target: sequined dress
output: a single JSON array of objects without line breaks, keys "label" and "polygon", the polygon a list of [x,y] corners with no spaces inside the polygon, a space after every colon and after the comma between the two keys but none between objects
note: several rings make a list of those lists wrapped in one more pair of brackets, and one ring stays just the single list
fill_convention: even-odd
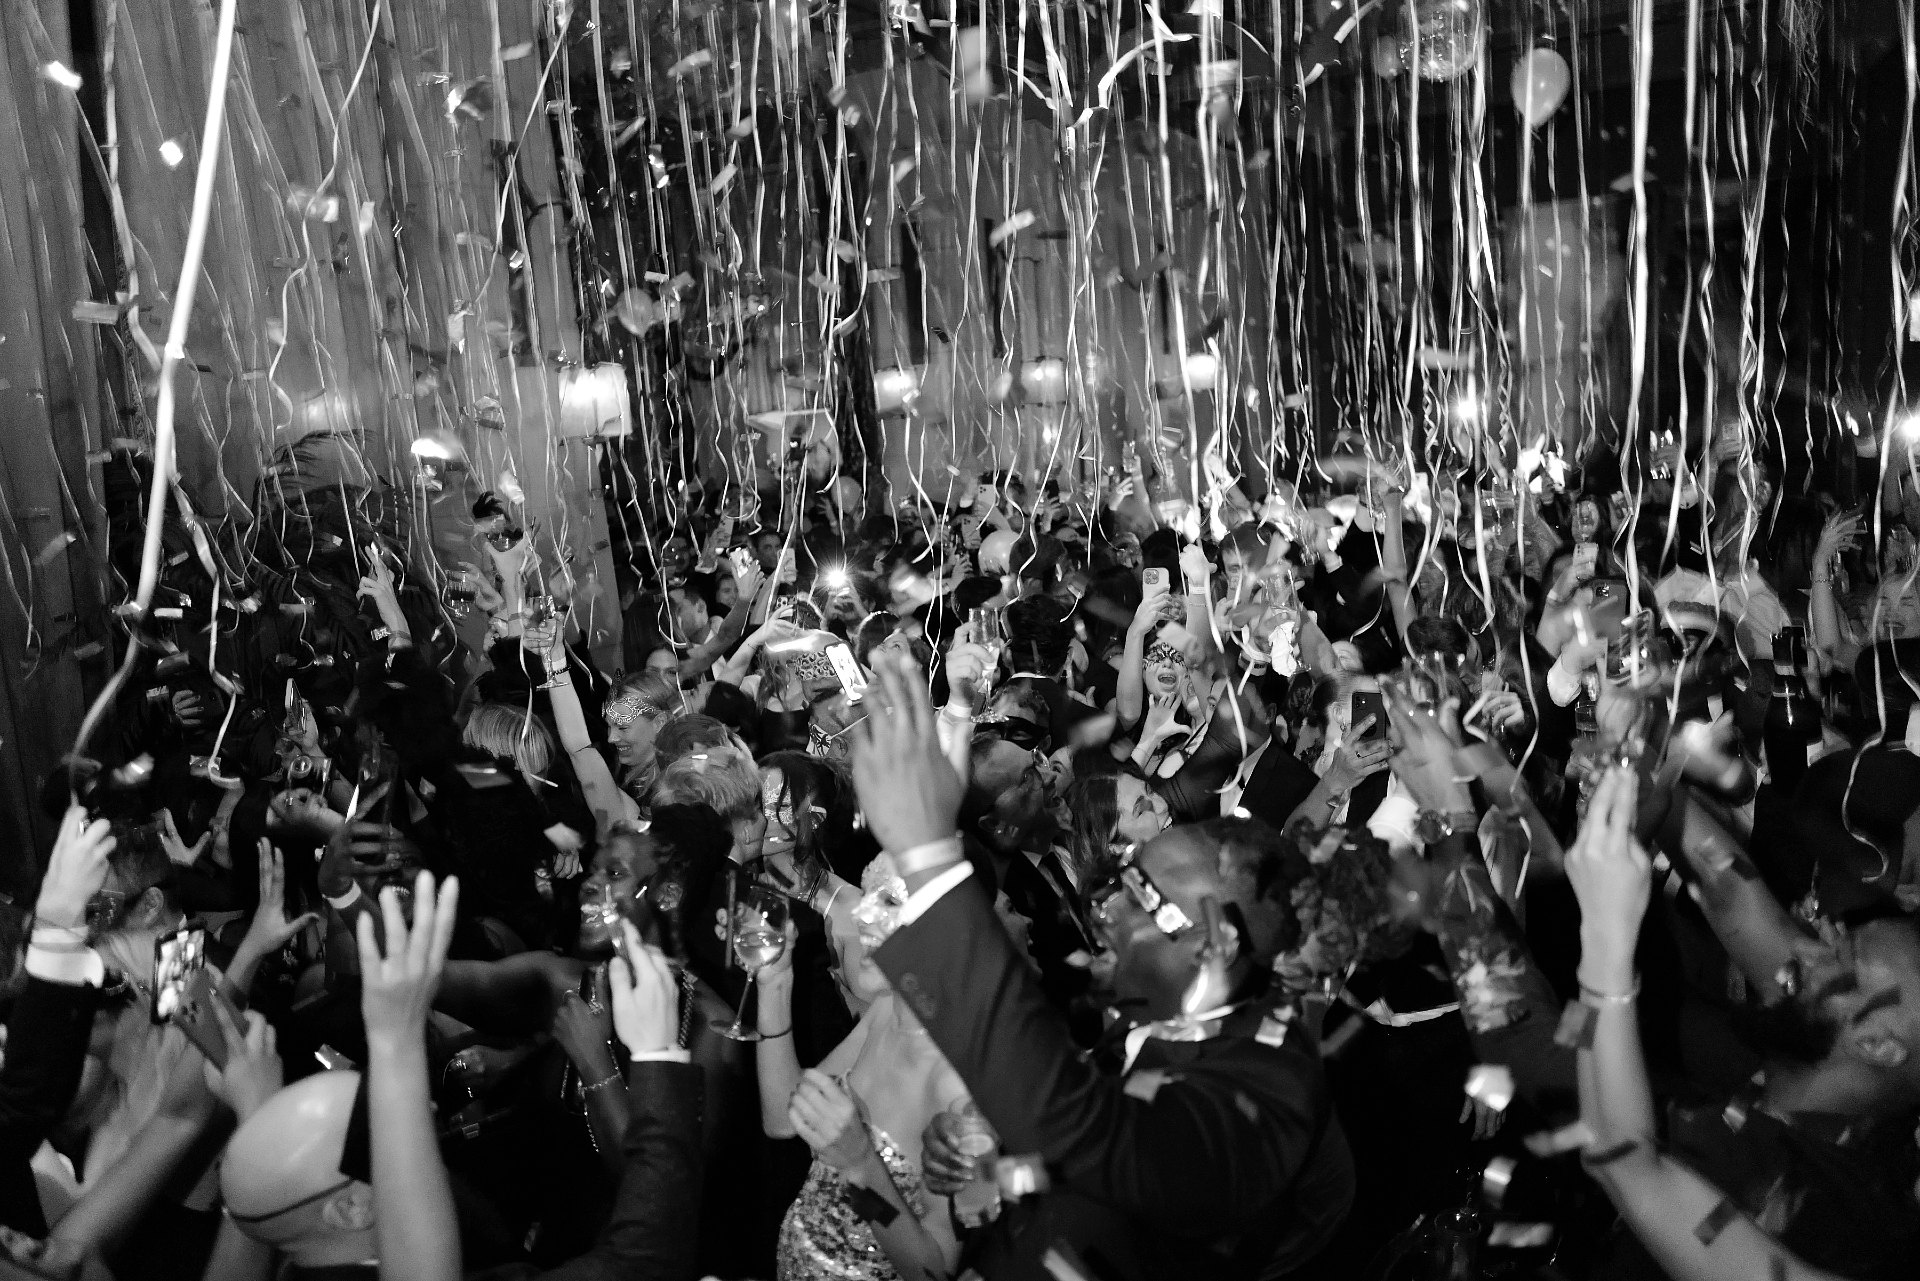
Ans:
[{"label": "sequined dress", "polygon": [[[778,1243],[776,1281],[900,1281],[899,1275],[870,1229],[848,1202],[839,1172],[815,1158],[804,1185],[783,1219]],[[882,1130],[868,1126],[875,1147],[907,1205],[919,1217],[926,1212],[920,1171]]]}]

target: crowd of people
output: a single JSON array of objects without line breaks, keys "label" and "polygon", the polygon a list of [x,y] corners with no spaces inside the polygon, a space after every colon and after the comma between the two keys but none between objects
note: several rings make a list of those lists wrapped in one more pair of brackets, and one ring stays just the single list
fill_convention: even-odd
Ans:
[{"label": "crowd of people", "polygon": [[[945,501],[884,499],[841,477],[789,510],[715,490],[643,530],[620,590],[624,662],[597,662],[580,620],[601,609],[510,500],[477,500],[472,564],[423,564],[375,493],[278,489],[242,542],[169,521],[154,610],[129,619],[138,675],[42,799],[61,824],[33,905],[6,912],[0,1203],[11,1276],[753,1279],[840,1281],[1559,1277],[1895,1278],[1920,1261],[1920,727],[1919,498],[1907,456],[1790,478],[1750,451],[1596,452],[1569,468],[1419,467],[1343,441],[1261,495],[1213,465],[1207,502],[1153,501],[1136,461],[1093,493],[991,473]],[[132,481],[115,528],[138,528]]]}]

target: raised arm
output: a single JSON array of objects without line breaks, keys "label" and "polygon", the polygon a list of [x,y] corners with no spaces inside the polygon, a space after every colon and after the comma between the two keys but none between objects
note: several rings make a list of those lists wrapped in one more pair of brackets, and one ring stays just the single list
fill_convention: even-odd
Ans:
[{"label": "raised arm", "polygon": [[1793,944],[1804,936],[1796,923],[1776,899],[1738,841],[1732,837],[1691,789],[1683,786],[1675,790],[1674,804],[1660,836],[1660,847],[1685,868],[1696,891],[1694,897],[1722,945],[1749,985],[1769,1004],[1785,996],[1777,979],[1782,966],[1793,957]]},{"label": "raised arm", "polygon": [[1140,721],[1145,708],[1144,655],[1146,639],[1162,616],[1162,609],[1168,601],[1170,589],[1165,586],[1148,587],[1127,629],[1122,656],[1119,663],[1115,697],[1115,711],[1121,726],[1133,725]]},{"label": "raised arm", "polygon": [[[27,980],[8,1022],[7,1050],[0,1071],[0,1159],[24,1165],[68,1109],[80,1083],[105,966],[87,945],[86,904],[104,881],[108,854],[116,847],[107,820],[89,821],[86,812],[76,804],[64,816],[38,897],[26,961]],[[38,1234],[45,1231],[37,1207],[0,1206],[0,1223]]]},{"label": "raised arm", "polygon": [[547,678],[542,687],[548,692],[558,735],[602,833],[619,822],[631,821],[639,813],[636,803],[619,785],[603,757],[595,747],[569,670],[570,659],[562,639],[562,626],[554,623],[527,630],[522,639],[523,646],[541,659]]},{"label": "raised arm", "polygon": [[735,604],[725,617],[710,639],[694,648],[680,666],[682,678],[690,678],[706,672],[741,639],[765,578],[756,565],[746,569],[746,578],[736,583],[738,596]]},{"label": "raised arm", "polygon": [[1587,1165],[1643,1245],[1677,1281],[1731,1281],[1768,1275],[1813,1281],[1829,1275],[1795,1260],[1746,1216],[1737,1214],[1714,1231],[1705,1231],[1727,1199],[1720,1189],[1659,1150],[1655,1111],[1640,1040],[1635,999],[1640,986],[1633,955],[1651,891],[1651,863],[1632,835],[1638,785],[1632,772],[1616,769],[1600,781],[1566,864],[1582,910],[1580,979],[1584,1026],[1578,1057],[1582,1121],[1591,1133],[1585,1155]]},{"label": "raised arm", "polygon": [[385,948],[376,940],[370,919],[359,921],[357,936],[362,974],[362,1011],[368,1046],[367,1086],[376,1241],[382,1281],[460,1281],[462,1257],[450,1183],[439,1154],[428,1073],[425,1039],[426,1019],[451,940],[458,897],[458,880],[450,877],[437,891],[432,874],[422,871],[416,883],[412,923],[408,923],[393,892],[382,891],[381,908],[385,924]]}]

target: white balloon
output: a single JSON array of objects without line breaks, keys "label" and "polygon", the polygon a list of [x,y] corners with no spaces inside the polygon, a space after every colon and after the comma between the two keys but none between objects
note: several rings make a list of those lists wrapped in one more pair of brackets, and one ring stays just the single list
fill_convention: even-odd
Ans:
[{"label": "white balloon", "polygon": [[1554,114],[1565,100],[1570,86],[1570,70],[1564,58],[1556,50],[1536,46],[1515,64],[1510,82],[1515,109],[1531,128],[1537,128]]}]

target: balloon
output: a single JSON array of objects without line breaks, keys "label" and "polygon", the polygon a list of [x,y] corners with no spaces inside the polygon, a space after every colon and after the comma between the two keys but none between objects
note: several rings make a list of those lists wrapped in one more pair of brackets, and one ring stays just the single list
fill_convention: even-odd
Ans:
[{"label": "balloon", "polygon": [[1477,63],[1485,41],[1485,21],[1481,0],[1415,0],[1408,10],[1409,31],[1402,43],[1403,58],[1417,69],[1422,78],[1433,81],[1448,81],[1457,78]]},{"label": "balloon", "polygon": [[1537,128],[1553,115],[1564,101],[1570,87],[1570,70],[1564,58],[1552,48],[1536,47],[1515,63],[1510,80],[1515,109],[1531,128]]},{"label": "balloon", "polygon": [[982,541],[978,555],[981,572],[987,575],[1003,575],[1008,572],[1012,553],[1017,537],[1012,531],[1001,529],[988,534]]}]

